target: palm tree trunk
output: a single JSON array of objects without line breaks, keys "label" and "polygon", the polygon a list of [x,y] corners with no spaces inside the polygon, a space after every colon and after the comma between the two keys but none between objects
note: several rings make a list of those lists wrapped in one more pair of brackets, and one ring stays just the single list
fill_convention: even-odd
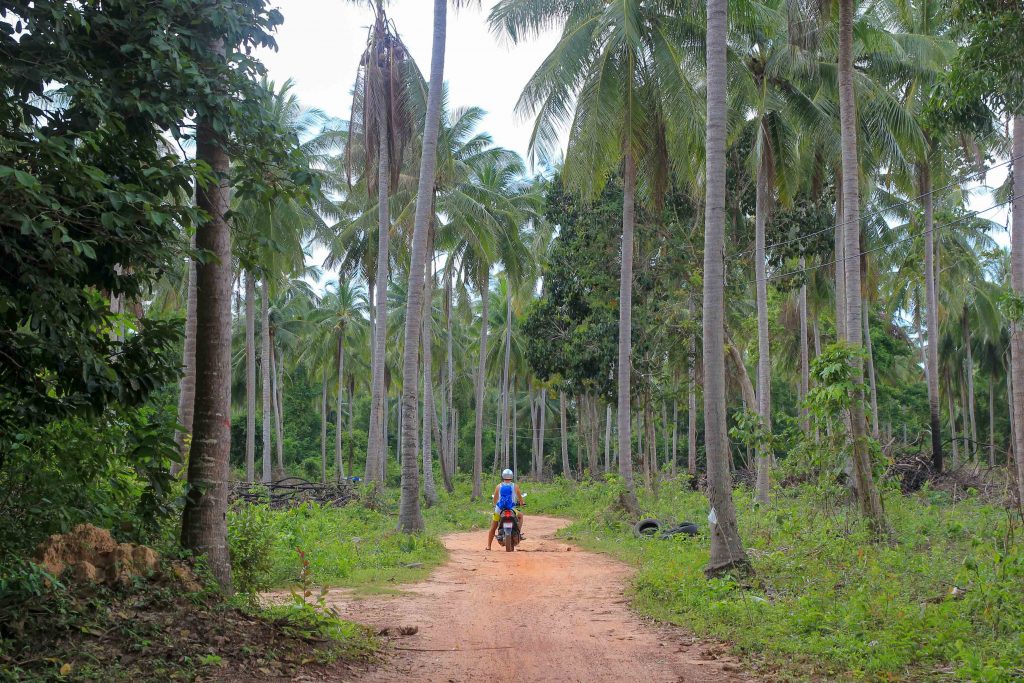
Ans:
[{"label": "palm tree trunk", "polygon": [[978,437],[976,419],[973,352],[970,327],[966,305],[963,312],[962,323],[966,356],[966,373],[967,403],[966,407],[969,417],[971,438],[974,442],[971,449],[975,463],[978,459],[978,449],[977,445]]},{"label": "palm tree trunk", "polygon": [[703,316],[704,406],[711,536],[710,561],[704,572],[709,576],[749,566],[739,532],[732,495],[732,479],[729,469],[730,452],[727,434],[726,411],[724,322],[724,257],[726,154],[726,78],[727,0],[707,0],[707,60],[706,173]]},{"label": "palm tree trunk", "polygon": [[631,413],[631,372],[632,348],[631,344],[632,322],[632,293],[635,211],[636,167],[628,132],[625,146],[622,236],[620,271],[619,315],[617,373],[617,403],[618,417],[619,469],[624,488],[623,505],[630,514],[639,514],[639,505],[636,494],[632,468],[630,419]]},{"label": "palm tree trunk", "polygon": [[561,435],[562,476],[567,479],[572,478],[568,452],[568,444],[566,404],[566,396],[564,391],[560,391],[559,396],[560,429]]},{"label": "palm tree trunk", "polygon": [[390,218],[389,211],[390,189],[390,157],[387,113],[381,107],[377,113],[378,157],[378,242],[374,285],[376,304],[374,323],[372,332],[373,342],[371,357],[371,402],[368,432],[367,461],[367,479],[371,482],[383,482],[383,472],[386,468],[387,445],[384,434],[384,414],[386,410],[385,381],[385,351],[387,328],[387,286],[390,266],[389,261]]},{"label": "palm tree trunk", "polygon": [[511,439],[512,461],[512,469],[516,476],[519,476],[517,449],[517,416],[515,396],[515,383],[513,380],[513,391],[511,417],[512,417]]},{"label": "palm tree trunk", "polygon": [[962,365],[959,370],[960,378],[960,391],[961,395],[960,410],[962,417],[961,434],[963,441],[963,451],[964,459],[967,460],[971,457],[971,448],[968,419],[966,414],[967,406],[966,383]]},{"label": "palm tree trunk", "polygon": [[[1013,174],[1012,228],[1011,247],[1011,286],[1017,296],[1024,295],[1024,115],[1014,115],[1012,144]],[[1017,469],[1018,501],[1024,501],[1024,326],[1015,321],[1011,321],[1011,362],[1012,412],[1013,451]]]},{"label": "palm tree trunk", "polygon": [[452,337],[450,304],[451,296],[451,268],[446,267],[444,279],[443,302],[446,330],[446,339],[445,360],[440,371],[439,384],[441,388],[440,410],[441,456],[442,471],[446,489],[450,486],[451,474],[451,458],[449,434],[451,423],[449,391]]},{"label": "palm tree trunk", "polygon": [[272,442],[273,416],[271,382],[271,350],[269,312],[269,285],[266,275],[263,276],[261,291],[261,349],[260,362],[261,384],[262,434],[262,449],[261,453],[262,467],[262,483],[270,483],[272,479]]},{"label": "palm tree trunk", "polygon": [[504,469],[509,466],[509,398],[512,321],[512,293],[511,284],[506,271],[506,303],[505,346],[502,388],[502,417],[501,421],[502,437],[502,464]]},{"label": "palm tree trunk", "polygon": [[[195,259],[189,258],[186,299],[185,332],[183,343],[183,372],[180,384],[177,417],[178,422],[185,430],[175,432],[175,442],[182,461],[171,465],[171,476],[177,476],[187,465],[188,450],[186,437],[191,437],[194,413],[196,389],[196,355],[197,333],[196,309],[197,305],[196,270]],[[193,247],[196,239],[193,237]]]},{"label": "palm tree trunk", "polygon": [[672,443],[669,435],[670,429],[667,414],[667,404],[663,399],[662,404],[661,419],[664,455],[664,460],[666,464],[670,463],[674,454]]},{"label": "palm tree trunk", "polygon": [[[846,332],[848,341],[857,348],[861,345],[860,212],[856,109],[853,80],[853,34],[854,0],[840,0],[838,85],[840,97],[840,122],[843,180],[842,190],[845,230],[844,246],[846,302]],[[861,512],[868,518],[877,538],[888,538],[890,534],[879,493],[874,483],[867,444],[864,413],[861,401],[854,400],[850,412],[853,443],[853,467]],[[852,364],[855,396],[863,396],[863,364],[856,357]]]},{"label": "palm tree trunk", "polygon": [[325,374],[322,380],[322,401],[321,408],[322,412],[321,427],[321,472],[323,485],[327,483],[327,431],[328,393],[327,378]]},{"label": "palm tree trunk", "polygon": [[542,388],[540,397],[539,416],[538,458],[538,478],[542,479],[544,475],[544,451],[546,431],[545,433],[546,426],[547,388]]},{"label": "palm tree trunk", "polygon": [[[231,162],[211,119],[201,117],[197,122],[197,160],[208,165],[217,180],[207,185],[197,184],[196,206],[210,218],[196,232],[196,247],[213,256],[196,267],[196,338],[202,337],[204,343],[196,348],[196,379],[193,432],[187,475],[188,486],[182,520],[181,541],[183,547],[206,558],[207,565],[223,591],[230,593],[232,580],[227,541],[227,482],[229,474],[231,394],[231,352],[232,330],[231,309],[232,257],[230,228],[226,218],[230,205],[229,172]],[[225,53],[224,39],[211,41],[210,50],[214,57],[223,60]]]},{"label": "palm tree trunk", "polygon": [[870,333],[870,326],[868,306],[864,306],[862,315],[863,323],[863,332],[865,341],[867,358],[870,393],[872,435],[877,441],[880,436],[876,377],[872,341]]},{"label": "palm tree trunk", "polygon": [[[345,330],[343,326],[338,335],[337,358],[337,383],[336,406],[335,435],[335,480],[340,482],[345,476],[342,459],[342,413],[344,378],[344,346]],[[351,456],[348,472],[351,474]],[[351,415],[351,405],[349,411]],[[351,401],[351,394],[349,400]]]},{"label": "palm tree trunk", "polygon": [[433,414],[435,409],[432,383],[433,375],[432,357],[433,349],[432,322],[433,268],[433,221],[428,221],[426,245],[427,256],[424,260],[423,277],[422,281],[423,295],[421,330],[423,365],[423,414],[422,437],[422,457],[424,498],[427,506],[437,505],[438,500],[433,473],[431,441],[433,429]]},{"label": "palm tree trunk", "polygon": [[[348,385],[347,397],[348,413],[348,471],[350,476],[354,476],[353,464],[354,454],[354,415],[353,411],[354,391],[354,384],[355,382],[354,375],[350,375]],[[366,468],[364,464],[364,479],[366,474]]]},{"label": "palm tree trunk", "polygon": [[611,470],[611,448],[612,426],[612,408],[609,403],[606,407],[605,441],[604,464],[604,473],[608,474]]},{"label": "palm tree trunk", "polygon": [[941,472],[943,467],[943,459],[940,418],[938,378],[938,350],[939,336],[935,257],[934,236],[933,203],[931,193],[930,170],[926,160],[918,168],[919,188],[923,198],[926,299],[927,346],[925,351],[928,385],[927,384],[932,436],[932,466],[936,472]]},{"label": "palm tree trunk", "polygon": [[[688,360],[688,412],[687,435],[687,466],[691,479],[691,484],[696,489],[697,477],[697,443],[696,439],[697,421],[697,412],[696,389],[697,385],[696,370],[696,333],[690,337],[690,350]],[[691,294],[688,298],[688,306],[691,320],[696,320],[696,302]]]},{"label": "palm tree trunk", "polygon": [[835,299],[836,317],[836,341],[846,340],[845,328],[846,320],[846,287],[845,264],[845,199],[843,191],[843,175],[844,169],[840,168],[836,173],[837,193],[834,238]]},{"label": "palm tree trunk", "polygon": [[272,387],[274,415],[277,432],[276,448],[278,479],[286,477],[283,461],[283,445],[284,439],[283,416],[283,372],[278,361],[272,330],[271,347],[271,361]]},{"label": "palm tree trunk", "polygon": [[955,410],[952,387],[952,379],[947,371],[946,376],[946,388],[948,408],[949,424],[951,432],[951,446],[953,465],[955,468],[959,461],[958,436],[957,431]]},{"label": "palm tree trunk", "polygon": [[245,322],[246,330],[246,469],[247,483],[251,484],[255,478],[256,383],[255,324],[255,282],[251,269],[246,274]]},{"label": "palm tree trunk", "polygon": [[479,286],[481,297],[481,324],[478,367],[476,375],[474,408],[475,416],[474,451],[472,500],[478,500],[481,495],[483,423],[485,409],[484,402],[485,390],[488,314],[489,292],[489,274],[483,274]]},{"label": "palm tree trunk", "polygon": [[674,398],[673,403],[672,434],[671,439],[671,473],[674,478],[677,473],[678,436],[678,401]]},{"label": "palm tree trunk", "polygon": [[994,406],[995,396],[995,383],[994,378],[990,378],[989,381],[989,466],[994,468],[996,463],[995,450],[994,416],[995,416]]},{"label": "palm tree trunk", "polygon": [[[801,428],[805,433],[809,432],[809,418],[807,409],[803,404],[809,392],[809,360],[808,337],[808,314],[806,281],[801,285],[799,297],[799,326],[800,340],[799,344],[800,364],[800,373],[799,394],[800,404],[799,411]],[[801,271],[806,267],[805,258],[801,255],[800,262]]]},{"label": "palm tree trunk", "polygon": [[[757,169],[755,211],[755,269],[758,347],[757,382],[757,398],[756,409],[767,432],[771,433],[771,372],[768,323],[765,234],[769,200],[768,140],[763,121],[759,130],[762,148]],[[755,496],[758,503],[765,504],[769,503],[769,492],[771,460],[767,444],[758,444],[757,450]]]}]

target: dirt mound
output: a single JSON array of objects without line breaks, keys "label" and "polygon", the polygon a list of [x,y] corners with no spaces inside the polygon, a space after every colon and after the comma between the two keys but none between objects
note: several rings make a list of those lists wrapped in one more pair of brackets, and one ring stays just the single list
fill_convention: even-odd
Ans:
[{"label": "dirt mound", "polygon": [[63,576],[67,571],[75,582],[128,585],[134,578],[151,576],[159,570],[159,554],[147,546],[128,543],[118,543],[107,530],[88,524],[80,524],[67,534],[53,534],[38,547],[35,557],[36,561],[48,572],[55,576]]}]

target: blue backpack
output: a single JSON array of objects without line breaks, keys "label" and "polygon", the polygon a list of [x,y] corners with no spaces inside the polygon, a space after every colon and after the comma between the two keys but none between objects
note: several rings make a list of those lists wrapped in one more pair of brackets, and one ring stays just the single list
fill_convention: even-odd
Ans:
[{"label": "blue backpack", "polygon": [[515,488],[514,484],[503,482],[500,486],[499,491],[498,508],[502,510],[510,510],[515,508],[515,501],[514,494]]}]

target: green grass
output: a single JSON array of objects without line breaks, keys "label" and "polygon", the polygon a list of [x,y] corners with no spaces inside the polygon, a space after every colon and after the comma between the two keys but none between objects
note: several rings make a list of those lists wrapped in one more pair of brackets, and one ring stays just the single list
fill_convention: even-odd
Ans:
[{"label": "green grass", "polygon": [[[633,538],[630,523],[616,506],[618,490],[614,483],[556,481],[551,484],[522,484],[529,496],[527,514],[563,515],[576,521],[560,532],[565,539],[614,556],[637,568],[630,593],[636,611],[682,626],[700,637],[724,640],[749,666],[785,680],[962,680],[998,682],[1024,679],[1024,552],[1012,536],[1022,532],[1006,511],[973,499],[953,504],[945,493],[925,490],[909,497],[887,491],[884,502],[899,543],[891,547],[873,545],[855,509],[836,503],[824,504],[810,488],[775,490],[771,507],[758,509],[747,490],[735,493],[742,535],[755,571],[754,579],[738,581],[729,577],[708,581],[701,572],[708,559],[707,534],[665,540]],[[487,528],[489,504],[470,503],[467,482],[461,482],[455,494],[424,513],[428,532],[410,537],[396,532],[397,500],[385,500],[382,513],[354,505],[339,509],[308,507],[272,514],[271,584],[280,587],[294,582],[299,569],[296,546],[306,551],[314,583],[353,588],[360,594],[399,591],[402,583],[422,579],[447,557],[438,536],[447,531]],[[707,530],[707,500],[680,480],[661,483],[658,496],[641,495],[644,514],[675,522],[689,519]]]}]

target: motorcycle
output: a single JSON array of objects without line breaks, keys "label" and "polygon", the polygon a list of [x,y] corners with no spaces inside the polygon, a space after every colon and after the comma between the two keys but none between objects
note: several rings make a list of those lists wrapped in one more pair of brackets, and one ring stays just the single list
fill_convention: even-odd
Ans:
[{"label": "motorcycle", "polygon": [[[521,540],[521,533],[519,525],[519,518],[514,509],[502,510],[499,514],[499,526],[497,532],[496,539],[498,543],[504,546],[507,552],[513,552]],[[525,500],[526,494],[523,495]]]}]

